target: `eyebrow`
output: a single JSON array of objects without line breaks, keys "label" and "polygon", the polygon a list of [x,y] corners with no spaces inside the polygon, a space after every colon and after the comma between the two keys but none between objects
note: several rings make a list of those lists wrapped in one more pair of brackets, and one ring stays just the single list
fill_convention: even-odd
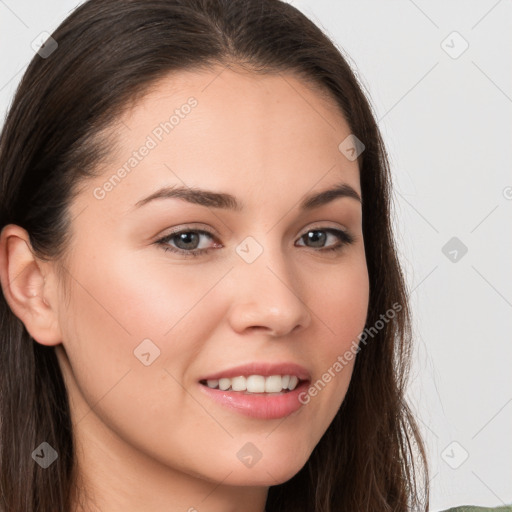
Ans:
[{"label": "eyebrow", "polygon": [[[135,208],[139,208],[154,200],[161,199],[181,199],[191,203],[213,208],[226,209],[238,212],[243,211],[244,207],[243,203],[239,202],[236,197],[230,194],[211,191],[193,187],[169,186],[162,188],[145,198],[140,200],[135,204]],[[329,203],[339,198],[352,198],[362,203],[362,199],[356,190],[346,183],[340,183],[329,189],[319,192],[310,194],[302,200],[299,207],[301,211],[306,211],[314,209]]]}]

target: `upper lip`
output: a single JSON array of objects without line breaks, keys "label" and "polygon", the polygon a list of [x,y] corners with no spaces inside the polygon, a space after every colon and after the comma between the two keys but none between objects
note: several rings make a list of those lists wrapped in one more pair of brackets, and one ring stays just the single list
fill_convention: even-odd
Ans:
[{"label": "upper lip", "polygon": [[280,363],[258,362],[253,362],[253,363],[242,365],[219,371],[204,377],[199,380],[218,380],[221,378],[231,378],[241,376],[259,375],[263,376],[284,375],[296,376],[301,380],[311,380],[310,372],[303,367],[295,363],[289,362]]}]

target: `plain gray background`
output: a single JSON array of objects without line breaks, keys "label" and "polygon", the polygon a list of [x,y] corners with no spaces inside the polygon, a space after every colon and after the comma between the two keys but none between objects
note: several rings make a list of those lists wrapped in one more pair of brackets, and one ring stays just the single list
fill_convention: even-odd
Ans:
[{"label": "plain gray background", "polygon": [[[406,272],[414,318],[417,349],[410,380],[410,401],[427,443],[431,472],[431,511],[462,504],[496,506],[512,502],[512,380],[510,375],[512,318],[512,172],[512,80],[511,53],[512,31],[512,5],[510,0],[451,1],[403,0],[290,0],[325,31],[343,51],[367,90],[390,154],[394,185],[394,218],[403,265]],[[51,33],[79,2],[75,0],[0,0],[0,106],[1,124],[20,79],[34,52],[30,44],[43,32]]]}]

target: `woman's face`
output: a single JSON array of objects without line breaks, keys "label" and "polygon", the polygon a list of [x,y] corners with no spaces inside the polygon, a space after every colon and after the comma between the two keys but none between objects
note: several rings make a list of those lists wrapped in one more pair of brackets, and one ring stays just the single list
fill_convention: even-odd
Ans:
[{"label": "woman's face", "polygon": [[[181,72],[162,81],[130,111],[125,113],[115,132],[119,143],[102,169],[103,175],[88,182],[70,208],[74,238],[68,264],[70,287],[69,301],[62,299],[57,314],[63,342],[56,349],[70,395],[74,427],[79,444],[81,464],[107,480],[131,466],[141,475],[156,475],[165,470],[235,486],[271,486],[288,480],[301,469],[344,401],[355,359],[336,365],[364,328],[368,305],[369,287],[362,231],[361,201],[347,193],[325,195],[303,207],[308,198],[343,185],[361,195],[358,164],[338,147],[351,133],[339,110],[290,74],[259,76],[219,67],[215,72]],[[250,375],[249,393],[208,388],[203,381]],[[292,375],[309,380],[290,393],[260,393],[265,382],[268,390],[282,389],[283,380],[272,375]],[[222,387],[244,385],[244,379],[220,380]],[[307,390],[320,380],[314,393]],[[343,231],[354,240],[347,244]]]}]

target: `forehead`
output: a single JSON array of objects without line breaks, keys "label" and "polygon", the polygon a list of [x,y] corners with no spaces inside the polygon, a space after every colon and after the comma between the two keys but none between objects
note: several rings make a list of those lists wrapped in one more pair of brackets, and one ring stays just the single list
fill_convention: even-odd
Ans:
[{"label": "forehead", "polygon": [[[259,142],[263,144],[268,138],[286,144],[286,147],[301,146],[304,141],[311,142],[302,150],[311,149],[314,145],[327,147],[334,144],[350,133],[350,129],[337,104],[326,92],[294,75],[285,73],[255,74],[248,71],[217,66],[207,70],[183,71],[171,74],[153,84],[145,96],[121,117],[121,145],[126,149],[136,136],[151,134],[166,146],[178,149],[187,143],[186,148],[200,146],[212,150],[224,141],[233,142],[249,151],[249,145],[242,145],[250,140],[253,147]],[[235,144],[230,144],[228,153],[236,151]],[[227,140],[231,135],[235,140]],[[223,150],[226,144],[221,144]]]},{"label": "forehead", "polygon": [[[137,100],[125,113],[123,120],[127,122],[136,118],[141,114],[141,108],[146,109],[159,105],[168,108],[167,101],[187,97],[194,92],[197,99],[207,100],[210,107],[219,103],[224,104],[241,105],[248,109],[259,101],[271,102],[269,108],[278,104],[298,107],[298,102],[304,102],[307,107],[329,123],[339,124],[342,113],[330,90],[311,80],[298,75],[292,71],[276,71],[254,72],[235,65],[208,64],[200,68],[170,72],[160,79],[153,82]],[[322,113],[317,109],[319,101],[322,105]],[[326,118],[324,110],[332,113]]]},{"label": "forehead", "polygon": [[114,131],[115,143],[111,158],[105,164],[94,186],[102,186],[112,177],[107,199],[112,204],[125,199],[124,211],[136,203],[144,193],[150,193],[163,185],[180,185],[222,190],[240,196],[240,184],[255,198],[265,195],[277,199],[294,191],[301,195],[315,188],[322,189],[333,183],[339,183],[341,178],[360,193],[358,161],[349,161],[338,147],[350,134],[350,128],[334,101],[295,75],[283,73],[262,75],[219,66],[214,69],[173,73],[153,84],[149,90],[120,117]]}]

